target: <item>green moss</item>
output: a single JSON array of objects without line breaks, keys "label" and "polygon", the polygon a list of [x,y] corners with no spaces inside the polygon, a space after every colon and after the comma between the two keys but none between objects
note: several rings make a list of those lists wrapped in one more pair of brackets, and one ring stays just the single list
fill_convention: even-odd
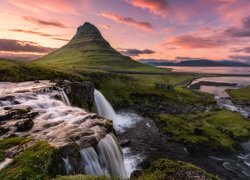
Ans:
[{"label": "green moss", "polygon": [[5,160],[6,154],[5,156],[5,151],[0,150],[0,162],[3,162]]},{"label": "green moss", "polygon": [[[59,176],[56,178],[54,179],[57,180],[111,180],[114,178],[110,178],[103,176],[97,176],[81,175],[73,175],[71,176]],[[115,178],[113,179],[115,180]]]},{"label": "green moss", "polygon": [[230,96],[234,102],[241,104],[250,104],[250,85],[242,88],[236,89],[228,89],[227,91]]},{"label": "green moss", "polygon": [[[14,158],[14,161],[5,168],[0,171],[0,179],[19,179],[17,180],[26,179],[49,179],[49,175],[51,170],[52,164],[52,158],[54,151],[54,150],[48,143],[44,142],[38,142],[33,146],[29,148],[25,151],[19,155]],[[55,166],[58,164],[53,164]]]},{"label": "green moss", "polygon": [[237,113],[232,112],[227,110],[219,110],[217,111],[207,112],[195,114],[184,116],[178,116],[163,114],[159,115],[160,122],[163,123],[162,130],[167,133],[171,135],[173,139],[179,142],[184,142],[188,147],[193,148],[198,148],[206,147],[207,151],[211,150],[236,151],[239,147],[239,141],[247,140],[250,135],[250,122],[245,118]]},{"label": "green moss", "polygon": [[205,179],[214,180],[219,179],[218,177],[208,173],[200,168],[192,164],[187,163],[180,161],[175,161],[167,159],[160,159],[152,163],[152,164],[148,170],[146,170],[145,174],[140,177],[139,177],[135,179],[152,180],[171,179],[186,179],[187,177],[190,179]]},{"label": "green moss", "polygon": [[9,138],[5,138],[1,140],[0,141],[0,150],[5,150],[11,147],[21,145],[26,143],[32,140],[32,138],[30,137],[7,137]]}]

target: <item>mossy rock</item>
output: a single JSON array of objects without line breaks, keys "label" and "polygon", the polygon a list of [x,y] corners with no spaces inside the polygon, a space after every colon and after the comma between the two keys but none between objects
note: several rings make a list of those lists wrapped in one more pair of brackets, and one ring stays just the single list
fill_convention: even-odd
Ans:
[{"label": "mossy rock", "polygon": [[20,132],[29,130],[33,127],[34,123],[32,119],[24,119],[26,120],[22,120],[16,123],[15,125],[17,129],[17,131],[19,131]]},{"label": "mossy rock", "polygon": [[228,94],[229,94],[232,99],[233,102],[237,104],[243,105],[247,105],[250,106],[250,85],[248,85],[248,86],[237,89],[230,89],[226,90]]},{"label": "mossy rock", "polygon": [[112,178],[104,176],[94,176],[79,174],[79,175],[63,176],[58,176],[53,180],[117,180],[119,179],[113,178]]},{"label": "mossy rock", "polygon": [[[8,165],[3,169],[0,172],[0,179],[14,179],[19,180],[32,179],[36,180],[45,179],[49,179],[56,174],[61,174],[64,169],[62,162],[58,162],[58,159],[59,160],[63,161],[61,159],[53,147],[52,147],[46,142],[40,141],[23,152],[19,155],[15,157],[14,158],[13,162]],[[56,170],[58,172],[55,172],[55,168]]]},{"label": "mossy rock", "polygon": [[216,111],[207,112],[185,115],[175,115],[163,114],[159,115],[159,122],[162,126],[161,125],[161,130],[168,134],[174,140],[178,142],[184,143],[190,152],[196,152],[198,151],[203,153],[208,154],[214,151],[227,152],[232,152],[236,151],[240,149],[240,142],[247,141],[250,135],[250,122],[244,117],[237,113],[226,110],[218,110]]},{"label": "mossy rock", "polygon": [[181,179],[185,179],[189,180],[198,179],[217,180],[219,179],[218,177],[208,173],[200,168],[192,164],[187,163],[180,161],[175,161],[167,159],[159,159],[151,164],[151,166],[146,170],[144,174],[138,177],[132,179],[139,180],[160,180],[164,179],[166,180]]}]

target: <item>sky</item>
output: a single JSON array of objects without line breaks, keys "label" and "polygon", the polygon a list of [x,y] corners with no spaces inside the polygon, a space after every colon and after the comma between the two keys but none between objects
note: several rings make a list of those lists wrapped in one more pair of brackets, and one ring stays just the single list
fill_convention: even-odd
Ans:
[{"label": "sky", "polygon": [[190,60],[203,58],[213,60],[235,60],[243,62],[250,63],[250,0],[0,0],[0,57],[24,60],[34,59],[44,55],[64,45],[73,37],[76,32],[76,28],[85,22],[89,22],[97,26],[105,38],[111,45],[122,53],[130,56],[136,60],[143,59],[168,60]]}]

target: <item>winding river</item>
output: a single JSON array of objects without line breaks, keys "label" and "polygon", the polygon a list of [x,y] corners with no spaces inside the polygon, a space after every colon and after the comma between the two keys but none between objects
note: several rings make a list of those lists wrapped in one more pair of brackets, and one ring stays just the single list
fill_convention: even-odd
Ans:
[{"label": "winding river", "polygon": [[[217,101],[217,105],[221,108],[225,108],[231,111],[237,112],[249,119],[250,115],[250,108],[248,107],[237,106],[231,101],[229,96],[225,90],[228,89],[236,89],[250,84],[250,77],[226,77],[220,76],[222,77],[204,77],[194,80],[189,87],[191,88],[198,84],[200,84],[198,88],[199,91],[206,92],[214,95],[214,97]],[[224,168],[236,174],[243,179],[250,179],[250,139],[248,142],[242,143],[242,147],[243,151],[237,154],[227,155],[226,156],[222,155],[215,157],[209,157],[217,162],[222,164]]]}]

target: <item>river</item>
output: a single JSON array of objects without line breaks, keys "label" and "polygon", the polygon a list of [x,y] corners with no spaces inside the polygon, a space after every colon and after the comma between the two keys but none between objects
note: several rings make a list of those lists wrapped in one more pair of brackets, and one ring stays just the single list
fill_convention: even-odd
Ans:
[{"label": "river", "polygon": [[[194,80],[189,87],[192,88],[196,83],[201,83],[200,88],[199,86],[199,91],[206,92],[214,95],[217,102],[217,105],[221,108],[225,108],[231,111],[237,112],[249,119],[250,115],[250,107],[244,107],[235,105],[230,99],[229,95],[224,91],[227,89],[236,89],[250,84],[250,77],[226,77],[220,76],[222,77],[204,77]],[[224,168],[238,175],[242,179],[250,179],[250,140],[242,144],[243,151],[236,154],[226,155],[222,155],[214,157],[209,157],[222,164]],[[218,86],[217,82],[218,83],[225,83],[225,86]],[[213,85],[206,82],[211,82],[215,84]],[[201,81],[204,84],[202,85]]]},{"label": "river", "polygon": [[199,67],[181,66],[159,66],[163,68],[167,68],[171,69],[172,72],[178,72],[193,73],[210,74],[217,74],[226,75],[230,74],[239,75],[250,75],[250,67]]}]

